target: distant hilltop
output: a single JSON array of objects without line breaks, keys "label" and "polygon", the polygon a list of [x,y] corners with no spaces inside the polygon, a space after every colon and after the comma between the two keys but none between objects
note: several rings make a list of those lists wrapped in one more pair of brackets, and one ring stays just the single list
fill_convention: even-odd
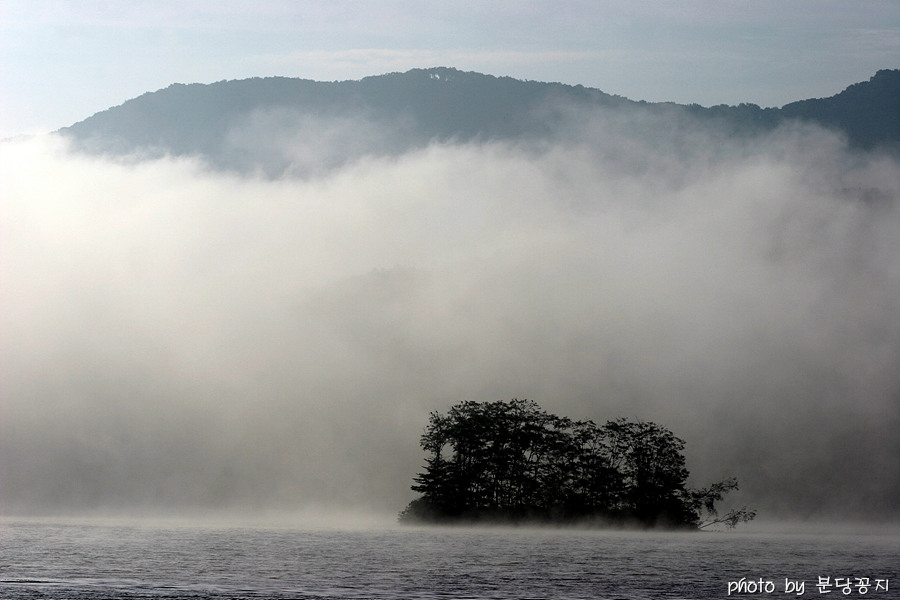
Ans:
[{"label": "distant hilltop", "polygon": [[582,86],[521,80],[439,67],[369,77],[356,81],[326,82],[280,77],[225,81],[209,84],[175,84],[155,92],[149,92],[60,130],[84,151],[111,154],[142,152],[177,155],[200,155],[221,168],[248,169],[266,144],[248,144],[240,134],[263,128],[283,136],[290,132],[299,136],[371,135],[379,138],[378,152],[394,153],[435,141],[469,141],[509,140],[551,136],[572,111],[610,108],[689,117],[726,127],[728,134],[749,135],[769,131],[792,119],[815,123],[845,135],[850,147],[865,150],[900,147],[900,70],[879,70],[869,81],[855,84],[832,97],[794,102],[779,108],[762,108],[754,104],[707,106],[636,101]]}]

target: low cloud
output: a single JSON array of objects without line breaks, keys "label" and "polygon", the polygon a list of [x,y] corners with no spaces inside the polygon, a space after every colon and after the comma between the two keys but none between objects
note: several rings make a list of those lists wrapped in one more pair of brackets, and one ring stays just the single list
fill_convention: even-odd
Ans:
[{"label": "low cloud", "polygon": [[[285,154],[295,169],[279,179],[210,171],[201,160],[163,158],[125,163],[75,154],[53,136],[0,145],[0,303],[0,457],[0,500],[5,511],[117,510],[301,510],[324,505],[386,512],[399,511],[412,496],[408,488],[423,459],[417,441],[429,414],[463,400],[534,399],[550,412],[601,421],[622,416],[658,421],[685,439],[695,484],[735,474],[742,483],[741,501],[761,509],[761,516],[897,518],[900,486],[896,457],[900,451],[900,266],[900,166],[889,156],[848,154],[840,138],[820,130],[793,127],[744,142],[663,120],[630,123],[604,113],[544,144],[447,144],[323,163],[301,143]],[[233,147],[259,148],[250,126],[231,137]],[[344,132],[351,123],[303,124],[310,131]]]}]

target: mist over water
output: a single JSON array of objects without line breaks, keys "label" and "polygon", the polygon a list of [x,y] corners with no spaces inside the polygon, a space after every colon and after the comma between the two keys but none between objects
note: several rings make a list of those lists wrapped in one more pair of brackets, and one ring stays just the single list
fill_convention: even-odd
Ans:
[{"label": "mist over water", "polygon": [[[552,413],[601,421],[622,416],[659,422],[687,441],[688,467],[697,486],[734,474],[742,484],[737,502],[759,508],[761,518],[897,519],[900,510],[900,228],[900,164],[889,155],[849,153],[841,139],[820,129],[797,127],[736,141],[715,131],[657,117],[596,113],[564,121],[554,138],[538,142],[446,144],[368,152],[366,143],[382,144],[375,125],[324,124],[330,135],[268,138],[266,127],[242,126],[229,138],[236,148],[267,148],[274,165],[292,164],[281,178],[213,169],[199,158],[105,158],[76,154],[55,136],[0,144],[0,508],[3,512],[126,511],[298,511],[340,508],[392,514],[413,498],[408,486],[423,462],[418,440],[429,414],[463,400],[533,399]],[[311,138],[329,146],[311,153]],[[282,123],[256,115],[254,123]],[[306,120],[302,132],[319,131]]]}]

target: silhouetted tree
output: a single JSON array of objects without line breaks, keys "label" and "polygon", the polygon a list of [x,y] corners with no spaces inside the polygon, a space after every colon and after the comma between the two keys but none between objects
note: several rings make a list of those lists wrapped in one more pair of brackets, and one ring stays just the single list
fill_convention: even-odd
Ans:
[{"label": "silhouetted tree", "polygon": [[693,512],[697,517],[697,527],[702,528],[715,524],[724,524],[732,528],[741,522],[747,522],[756,517],[756,511],[744,507],[740,509],[732,509],[722,516],[718,514],[715,503],[722,500],[725,494],[738,488],[737,478],[730,478],[714,484],[707,488],[690,489],[687,494],[687,502]]},{"label": "silhouetted tree", "polygon": [[665,428],[654,423],[621,419],[599,426],[591,421],[576,421],[547,413],[531,400],[515,400],[485,403],[466,401],[453,406],[446,415],[432,413],[420,442],[427,454],[424,471],[415,477],[412,489],[422,494],[400,514],[401,521],[446,521],[491,519],[568,521],[586,519],[645,526],[684,527],[704,527],[715,523],[734,524],[752,519],[756,512],[743,509],[719,517],[714,505],[738,485],[734,478],[698,490],[684,487],[688,475],[683,454],[684,441]]}]

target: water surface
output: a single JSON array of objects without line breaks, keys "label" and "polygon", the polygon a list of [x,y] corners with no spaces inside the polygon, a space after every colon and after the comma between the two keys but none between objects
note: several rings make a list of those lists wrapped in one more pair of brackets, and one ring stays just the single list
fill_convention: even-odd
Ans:
[{"label": "water surface", "polygon": [[[230,527],[23,520],[0,521],[0,598],[104,599],[121,598],[185,599],[189,598],[404,599],[466,598],[477,599],[704,599],[734,597],[802,598],[896,598],[900,589],[900,540],[894,535],[825,535],[724,532],[680,533],[512,529],[386,528],[363,530],[318,530],[272,527]],[[773,592],[729,594],[729,582],[772,581]],[[803,594],[785,592],[785,580],[804,583]],[[850,594],[834,586],[835,578],[850,578]],[[831,587],[818,589],[819,577],[830,577]],[[875,579],[887,580],[888,590],[875,590]],[[865,578],[871,583],[865,594],[857,584]]]}]

